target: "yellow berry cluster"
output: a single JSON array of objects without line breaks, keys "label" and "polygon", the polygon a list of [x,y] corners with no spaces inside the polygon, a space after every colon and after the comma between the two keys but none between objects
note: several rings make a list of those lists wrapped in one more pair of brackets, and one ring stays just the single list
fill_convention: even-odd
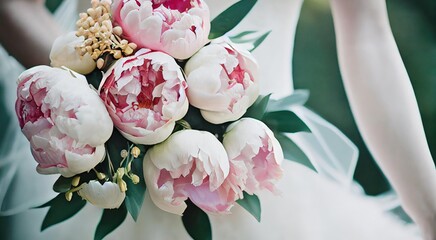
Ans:
[{"label": "yellow berry cluster", "polygon": [[107,53],[113,56],[113,58],[118,59],[122,57],[131,55],[138,46],[134,43],[130,43],[121,37],[123,31],[120,26],[113,27],[111,20],[110,9],[110,1],[106,0],[91,0],[91,8],[87,9],[86,13],[80,13],[80,19],[76,22],[77,30],[76,34],[78,37],[83,36],[85,40],[82,45],[76,46],[82,56],[88,53],[93,59],[97,61],[97,66],[100,70],[105,64],[105,60],[102,58],[103,54]]},{"label": "yellow berry cluster", "polygon": [[[125,181],[123,179],[124,176],[126,176],[132,180],[133,184],[138,184],[140,180],[139,176],[131,172],[131,161],[133,161],[133,159],[131,159],[129,163],[128,161],[127,167],[123,168],[124,167],[120,167],[117,169],[113,178],[115,183],[117,183],[119,187],[121,192],[123,192],[127,191],[127,185]],[[133,158],[138,158],[141,152],[139,148],[135,146],[131,149],[130,154],[131,154]],[[122,162],[126,161],[129,156],[129,154],[127,150],[123,149],[120,154],[123,159]]]}]

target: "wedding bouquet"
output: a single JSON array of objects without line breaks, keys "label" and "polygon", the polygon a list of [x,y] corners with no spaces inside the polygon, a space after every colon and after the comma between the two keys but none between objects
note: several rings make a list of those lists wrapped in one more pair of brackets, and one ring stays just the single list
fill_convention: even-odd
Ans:
[{"label": "wedding bouquet", "polygon": [[38,164],[37,171],[42,174],[61,174],[52,188],[60,195],[40,207],[50,207],[42,225],[41,230],[68,219],[84,207],[87,202],[104,209],[96,230],[95,239],[101,239],[120,225],[129,213],[135,221],[140,212],[146,190],[156,206],[165,211],[180,215],[187,231],[195,239],[211,239],[211,228],[207,214],[231,214],[231,207],[238,203],[260,221],[261,210],[257,192],[264,190],[279,193],[275,186],[282,174],[280,164],[285,157],[312,167],[302,152],[285,134],[308,130],[307,126],[289,109],[293,105],[303,104],[309,95],[303,91],[296,91],[293,95],[277,100],[270,99],[270,95],[259,96],[258,66],[251,52],[268,36],[251,30],[231,36],[227,33],[238,24],[255,4],[256,0],[240,0],[211,21],[208,6],[201,0],[92,0],[90,8],[77,20],[77,30],[59,37],[54,43],[50,54],[51,66],[38,66],[21,73],[18,82],[16,111],[22,131],[29,141],[32,153]]}]

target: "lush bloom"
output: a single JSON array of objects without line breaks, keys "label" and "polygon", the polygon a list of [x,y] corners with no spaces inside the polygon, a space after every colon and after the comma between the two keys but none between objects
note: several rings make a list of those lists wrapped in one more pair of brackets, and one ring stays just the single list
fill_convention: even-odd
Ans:
[{"label": "lush bloom", "polygon": [[210,16],[209,9],[203,0],[115,0],[112,7],[114,24],[123,27],[123,37],[135,43],[140,47],[148,48],[165,52],[177,59],[185,59],[191,56],[208,42],[208,36],[210,29]]},{"label": "lush bloom", "polygon": [[74,175],[91,169],[103,159],[105,152],[104,143],[110,138],[113,128],[113,124],[104,106],[97,93],[90,89],[84,76],[67,70],[42,66],[37,66],[22,73],[19,78],[19,83],[17,92],[16,113],[23,133],[30,142],[32,154],[38,163],[38,173],[47,174],[59,173],[66,177],[70,177]]},{"label": "lush bloom", "polygon": [[211,44],[203,48],[188,61],[185,67],[185,72],[187,75],[187,81],[189,86],[188,95],[189,100],[192,105],[200,109],[203,117],[208,121],[212,123],[217,124],[236,120],[243,116],[249,106],[251,106],[257,98],[259,93],[259,89],[257,75],[257,64],[254,58],[248,51],[240,49],[231,43],[227,38],[220,38],[211,42]]},{"label": "lush bloom", "polygon": [[54,42],[50,54],[51,66],[56,67],[60,67],[64,66],[77,72],[83,74],[87,74],[91,72],[96,68],[96,64],[89,53],[84,54],[86,55],[81,56],[80,51],[75,47],[82,45],[85,37],[77,37],[74,31],[69,33],[59,36]]},{"label": "lush bloom", "polygon": [[188,198],[199,207],[205,211],[213,213],[227,213],[230,209],[234,202],[234,199],[228,196],[228,192],[221,186],[229,172],[229,163],[227,155],[223,146],[211,133],[194,130],[182,130],[173,134],[163,143],[156,145],[147,152],[144,158],[144,175],[151,198],[156,205],[163,210],[176,214],[182,215],[187,206],[185,202]]},{"label": "lush bloom", "polygon": [[80,189],[78,193],[81,197],[89,202],[95,206],[107,209],[119,208],[125,198],[126,194],[120,190],[118,184],[111,182],[106,182],[102,185],[99,181],[93,180],[88,183],[82,184]]},{"label": "lush bloom", "polygon": [[115,125],[126,138],[133,142],[140,144],[155,144],[163,141],[170,135],[175,126],[175,122],[183,117],[186,113],[189,105],[187,99],[185,90],[187,86],[180,68],[172,57],[166,54],[159,52],[152,52],[147,49],[140,49],[135,55],[120,59],[114,65],[103,77],[100,94],[105,103],[110,115],[113,120]]},{"label": "lush bloom", "polygon": [[266,189],[275,192],[275,182],[280,179],[283,171],[280,165],[284,158],[282,148],[272,132],[263,122],[250,118],[244,118],[232,124],[227,128],[223,141],[223,144],[230,160],[230,173],[226,183],[235,191],[239,188],[241,195],[243,190],[250,194],[256,193],[260,190]]}]

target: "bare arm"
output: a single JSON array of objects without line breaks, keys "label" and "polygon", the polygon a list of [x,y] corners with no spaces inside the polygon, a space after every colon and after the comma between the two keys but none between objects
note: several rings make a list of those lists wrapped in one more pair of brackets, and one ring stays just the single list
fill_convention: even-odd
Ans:
[{"label": "bare arm", "polygon": [[61,32],[54,21],[51,15],[44,6],[44,0],[0,0],[0,21],[2,28],[0,32],[0,43],[5,47],[7,51],[21,62],[25,67],[29,67],[42,64],[49,65],[49,54],[52,44],[55,39]]},{"label": "bare arm", "polygon": [[415,96],[407,73],[402,61],[390,28],[385,1],[381,0],[331,0],[335,26],[340,66],[345,86],[352,109],[359,128],[370,150],[399,195],[405,209],[419,225],[428,239],[436,239],[436,170],[426,140]]}]

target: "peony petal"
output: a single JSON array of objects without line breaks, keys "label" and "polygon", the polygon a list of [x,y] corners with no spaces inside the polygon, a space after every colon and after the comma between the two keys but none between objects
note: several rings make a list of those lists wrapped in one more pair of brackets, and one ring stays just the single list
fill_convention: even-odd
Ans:
[{"label": "peony petal", "polygon": [[100,94],[115,125],[126,138],[133,142],[140,144],[152,145],[163,141],[170,135],[174,128],[175,122],[183,117],[187,112],[189,104],[186,95],[186,90],[187,86],[180,68],[172,57],[161,52],[151,52],[147,49],[140,49],[132,56],[124,58],[116,62],[110,70],[103,77],[102,83],[99,90]]},{"label": "peony petal", "polygon": [[56,67],[60,67],[64,66],[77,72],[83,74],[87,74],[93,71],[96,66],[96,62],[92,58],[89,52],[82,56],[80,54],[76,49],[76,47],[84,43],[84,37],[77,37],[75,31],[73,31],[66,34],[59,36],[54,42],[52,46],[50,54],[51,66]]},{"label": "peony petal", "polygon": [[240,49],[227,38],[223,37],[214,40],[208,45],[204,47],[198,52],[186,63],[185,70],[187,77],[187,82],[189,86],[188,97],[190,104],[200,109],[204,118],[208,121],[215,124],[220,124],[225,122],[238,120],[255,101],[258,97],[259,91],[257,75],[257,64],[254,58],[248,51]]},{"label": "peony petal", "polygon": [[77,193],[84,199],[85,199],[92,204],[98,207],[106,209],[110,209],[119,208],[127,195],[123,192],[121,192],[119,187],[117,184],[110,182],[105,182],[102,186],[97,180],[92,180],[88,183],[81,184],[81,188]]},{"label": "peony petal", "polygon": [[229,173],[230,168],[228,159],[224,148],[221,144],[211,133],[194,130],[182,130],[173,134],[164,142],[156,145],[148,150],[144,158],[144,176],[148,187],[148,191],[154,203],[162,210],[181,215],[186,208],[185,201],[189,198],[198,206],[204,210],[213,213],[227,213],[229,209],[233,206],[235,198],[227,196],[231,193],[220,187]]},{"label": "peony petal", "polygon": [[[278,141],[270,129],[263,122],[250,118],[241,118],[243,119],[229,125],[224,136],[223,143],[230,160],[230,174],[225,184],[230,188],[235,189],[240,189],[239,194],[244,191],[250,194],[256,193],[263,189],[269,190],[273,192],[277,192],[274,186],[276,182],[280,179],[283,173],[280,165],[284,158],[282,149]],[[240,172],[245,173],[238,176]]]},{"label": "peony petal", "polygon": [[208,42],[208,37],[210,30],[210,14],[207,6],[202,0],[193,1],[187,5],[178,5],[186,2],[176,2],[174,7],[170,1],[165,1],[161,4],[156,4],[151,1],[143,1],[139,4],[135,1],[125,1],[117,0],[112,4],[113,20],[115,25],[119,25],[123,27],[123,35],[130,41],[136,43],[139,47],[148,48],[164,52],[178,59],[186,59],[190,57]]},{"label": "peony petal", "polygon": [[59,173],[66,177],[88,171],[101,161],[105,153],[104,144],[110,137],[113,129],[113,125],[108,113],[96,92],[90,89],[85,77],[68,69],[60,69],[43,66],[38,66],[25,71],[19,78],[19,83],[17,92],[18,98],[16,104],[16,109],[22,130],[30,142],[32,154],[38,163],[37,172],[44,174]]}]

